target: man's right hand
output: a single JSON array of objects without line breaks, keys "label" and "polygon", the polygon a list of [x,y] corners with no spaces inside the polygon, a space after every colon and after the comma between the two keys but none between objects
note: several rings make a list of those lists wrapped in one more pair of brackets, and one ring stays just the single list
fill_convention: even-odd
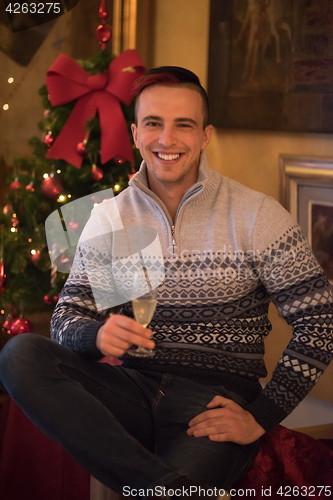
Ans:
[{"label": "man's right hand", "polygon": [[150,340],[153,332],[148,328],[142,326],[134,320],[126,316],[122,315],[114,314],[106,320],[105,324],[98,330],[96,341],[97,348],[106,356],[113,356],[118,357],[123,355],[133,344],[151,349],[155,347],[154,341]]}]

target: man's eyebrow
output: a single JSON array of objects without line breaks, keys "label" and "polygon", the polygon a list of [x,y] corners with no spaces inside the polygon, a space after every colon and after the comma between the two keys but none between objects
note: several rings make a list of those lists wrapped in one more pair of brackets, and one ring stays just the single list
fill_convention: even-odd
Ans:
[{"label": "man's eyebrow", "polygon": [[176,118],[174,121],[177,123],[184,122],[193,123],[191,124],[197,125],[197,123],[194,119],[187,117],[179,117],[181,118]]},{"label": "man's eyebrow", "polygon": [[[197,123],[194,119],[187,117],[178,117],[180,118],[175,118],[174,122],[177,123],[183,123],[185,122],[190,123],[194,125],[197,125]],[[154,121],[163,121],[163,118],[159,116],[155,115],[147,115],[149,116],[145,116],[142,120],[142,122],[146,122],[151,120]]]},{"label": "man's eyebrow", "polygon": [[149,116],[145,116],[142,120],[142,122],[150,121],[151,120],[158,121],[162,121],[162,118],[158,116],[152,115],[147,115]]}]

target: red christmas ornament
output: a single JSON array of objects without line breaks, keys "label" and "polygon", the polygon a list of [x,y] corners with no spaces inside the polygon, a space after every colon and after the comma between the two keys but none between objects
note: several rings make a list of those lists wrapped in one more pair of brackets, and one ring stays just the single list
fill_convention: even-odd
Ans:
[{"label": "red christmas ornament", "polygon": [[124,164],[126,160],[122,157],[118,155],[116,156],[115,156],[113,160],[114,160],[115,163],[120,164]]},{"label": "red christmas ornament", "polygon": [[76,231],[78,227],[78,223],[76,223],[72,221],[68,223],[68,227],[70,231],[70,232],[75,233],[75,231]]},{"label": "red christmas ornament", "polygon": [[8,314],[8,315],[2,326],[2,329],[6,332],[4,333],[10,334],[11,326],[12,326],[14,322],[17,318],[10,314]]},{"label": "red christmas ornament", "polygon": [[11,221],[12,225],[12,227],[16,228],[19,224],[19,220],[15,217],[12,217]]},{"label": "red christmas ornament", "polygon": [[91,172],[92,178],[96,181],[98,181],[102,179],[104,174],[102,169],[98,168],[95,164],[92,166],[92,170]]},{"label": "red christmas ornament", "polygon": [[54,138],[52,137],[52,133],[50,130],[46,135],[44,139],[44,144],[48,147],[50,148],[52,145],[54,141]]},{"label": "red christmas ornament", "polygon": [[95,36],[97,40],[101,45],[102,50],[103,49],[105,48],[105,44],[109,41],[112,35],[112,30],[111,26],[107,25],[99,25],[95,32]]},{"label": "red christmas ornament", "polygon": [[10,187],[11,191],[14,191],[20,188],[22,185],[19,181],[17,177],[16,177],[14,181],[10,184]]},{"label": "red christmas ornament", "polygon": [[6,215],[9,215],[13,213],[13,208],[10,204],[6,204],[3,209],[3,213]]},{"label": "red christmas ornament", "polygon": [[44,302],[49,305],[51,305],[53,302],[53,298],[49,295],[45,295],[44,298]]},{"label": "red christmas ornament", "polygon": [[43,195],[47,198],[52,200],[56,200],[63,189],[63,187],[60,181],[56,178],[50,176],[44,179],[41,185],[41,190]]},{"label": "red christmas ornament", "polygon": [[59,298],[58,294],[57,296],[56,294],[53,298],[53,302],[56,303],[58,302]]},{"label": "red christmas ornament", "polygon": [[109,15],[108,10],[106,3],[106,0],[101,0],[101,1],[99,9],[99,17],[103,23],[105,21]]},{"label": "red christmas ornament", "polygon": [[4,291],[6,287],[7,281],[7,279],[5,271],[4,262],[2,261],[0,261],[0,297]]},{"label": "red christmas ornament", "polygon": [[38,249],[33,255],[32,253],[31,260],[33,264],[34,262],[34,264],[38,262],[40,258],[40,252]]},{"label": "red christmas ornament", "polygon": [[76,148],[78,153],[83,156],[85,154],[86,150],[86,145],[87,141],[85,140],[83,140],[83,141],[77,144],[77,148]]},{"label": "red christmas ornament", "polygon": [[106,2],[105,0],[101,0],[100,6],[99,9],[99,17],[101,20],[102,24],[98,26],[98,27],[95,32],[95,36],[101,46],[102,51],[106,48],[106,43],[110,40],[112,33],[112,28],[108,25],[106,25],[106,20],[108,16],[108,11],[107,7]]},{"label": "red christmas ornament", "polygon": [[22,318],[17,318],[19,319],[14,320],[10,329],[11,336],[15,336],[19,334],[26,333],[33,333],[33,326],[31,322],[26,319]]},{"label": "red christmas ornament", "polygon": [[33,187],[33,183],[32,181],[26,186],[26,190],[33,192],[35,191],[35,188]]}]

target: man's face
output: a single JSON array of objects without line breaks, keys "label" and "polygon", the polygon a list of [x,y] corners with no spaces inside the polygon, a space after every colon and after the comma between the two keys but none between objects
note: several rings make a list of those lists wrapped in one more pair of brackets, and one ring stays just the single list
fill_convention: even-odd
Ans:
[{"label": "man's face", "polygon": [[208,145],[213,127],[209,126],[203,129],[203,123],[204,119],[202,97],[196,90],[178,86],[165,86],[157,84],[143,90],[139,98],[137,114],[137,125],[132,124],[132,131],[135,144],[140,151],[142,158],[147,163],[148,177],[151,189],[157,186],[183,186],[186,190],[197,181],[200,153]]}]

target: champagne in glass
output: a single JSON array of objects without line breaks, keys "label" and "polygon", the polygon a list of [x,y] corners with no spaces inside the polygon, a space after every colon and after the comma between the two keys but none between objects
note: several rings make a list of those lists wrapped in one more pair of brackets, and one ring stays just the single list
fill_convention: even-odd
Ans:
[{"label": "champagne in glass", "polygon": [[157,300],[154,298],[152,293],[148,293],[148,294],[132,300],[133,311],[136,320],[141,326],[147,327],[149,324],[154,314],[155,309]]},{"label": "champagne in glass", "polygon": [[[157,291],[155,288],[154,290],[150,289],[149,292],[142,295],[137,298],[132,299],[132,304],[134,316],[138,323],[146,328],[149,324],[154,314],[157,302]],[[147,349],[141,346],[136,347],[132,347],[126,352],[133,356],[147,357],[151,357],[155,355],[155,352],[151,349]],[[137,290],[139,285],[138,273],[135,273],[133,283],[133,291]],[[137,293],[133,293],[133,295],[137,295]]]}]

